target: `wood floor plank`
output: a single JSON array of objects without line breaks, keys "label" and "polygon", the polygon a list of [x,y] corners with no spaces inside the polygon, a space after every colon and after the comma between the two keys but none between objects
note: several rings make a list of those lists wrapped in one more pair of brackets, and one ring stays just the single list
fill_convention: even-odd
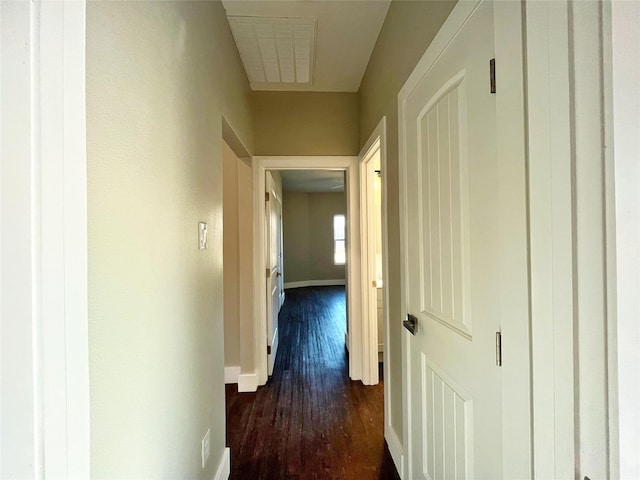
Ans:
[{"label": "wood floor plank", "polygon": [[267,384],[254,393],[237,393],[237,385],[226,385],[227,415],[227,441],[231,451],[231,479],[298,480],[314,479],[395,480],[399,478],[383,439],[383,384],[368,386],[349,380],[347,354],[344,344],[346,321],[344,287],[311,287],[287,290],[285,303],[279,315],[279,348],[272,376]]}]

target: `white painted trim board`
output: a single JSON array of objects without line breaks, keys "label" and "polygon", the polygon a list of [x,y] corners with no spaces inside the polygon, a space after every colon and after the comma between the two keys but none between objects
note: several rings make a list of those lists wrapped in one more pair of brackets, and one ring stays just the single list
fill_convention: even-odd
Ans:
[{"label": "white painted trim board", "polygon": [[[17,375],[21,385],[28,385],[17,394],[24,400],[19,404],[12,403],[13,411],[4,411],[17,422],[2,432],[0,442],[14,443],[17,455],[3,458],[3,466],[17,474],[37,478],[88,478],[90,468],[89,443],[89,375],[87,293],[87,246],[85,54],[86,36],[85,0],[57,2],[4,2],[0,3],[2,30],[0,62],[3,118],[12,120],[2,124],[0,131],[2,150],[1,174],[13,187],[2,192],[2,223],[12,228],[2,230],[3,255],[2,262],[3,274],[15,281],[11,299],[0,296],[4,311],[21,314],[2,316],[2,332],[14,333],[14,348],[3,352],[3,360],[11,360],[3,378],[3,387]],[[26,434],[33,437],[23,443]]]},{"label": "white painted trim board", "polygon": [[618,432],[613,427],[610,434],[613,444],[610,449],[614,462],[618,461],[611,472],[611,478],[640,478],[640,402],[640,352],[638,348],[640,341],[640,299],[637,294],[640,289],[640,196],[638,188],[640,181],[640,146],[637,133],[640,129],[640,71],[640,2],[610,2],[610,32],[605,31],[605,40],[610,39],[611,69],[605,80],[609,82],[608,92],[611,109],[607,118],[610,124],[609,143],[614,145],[611,161],[606,163],[616,170],[609,178],[610,192],[615,192],[615,200],[609,203],[608,218],[615,219],[616,225],[610,228],[609,246],[615,244],[615,253],[608,263],[613,270],[611,281],[616,286],[611,305],[616,311],[612,317],[618,322],[611,328],[609,352],[615,357],[610,359],[611,371],[617,373],[616,381],[610,385],[611,405],[610,421],[611,427],[618,425]]},{"label": "white painted trim board", "polygon": [[[388,188],[387,176],[386,117],[383,116],[367,140],[359,155],[360,191],[360,210],[361,256],[366,257],[365,250],[366,244],[362,240],[366,234],[367,224],[371,220],[366,216],[368,212],[362,213],[363,208],[366,204],[366,196],[362,183],[367,180],[362,178],[366,171],[366,164],[377,149],[380,157],[381,183],[381,216],[382,262],[383,332],[383,338],[378,340],[377,314],[367,323],[365,314],[370,308],[369,302],[374,302],[378,299],[368,298],[369,284],[364,279],[367,274],[369,267],[365,258],[361,262],[361,302],[363,342],[363,384],[375,384],[379,383],[378,372],[378,342],[386,343],[389,336],[389,312],[387,287],[388,283],[388,254],[387,250],[388,240],[387,202]],[[388,383],[385,383],[385,420],[390,422],[391,414],[389,388]],[[385,378],[390,378],[389,362],[385,360],[383,366]]]},{"label": "white painted trim board", "polygon": [[388,448],[401,480],[405,478],[404,473],[405,458],[403,448],[398,436],[393,428],[389,425],[385,424],[385,430],[384,437],[387,443]]},{"label": "white painted trim board", "polygon": [[225,366],[224,372],[225,380],[225,384],[238,384],[238,379],[241,374],[241,366]]},{"label": "white painted trim board", "polygon": [[226,480],[230,477],[231,467],[230,448],[226,447],[224,450],[221,457],[212,480]]},{"label": "white painted trim board", "polygon": [[292,282],[288,282],[284,283],[285,290],[287,289],[308,287],[323,286],[343,286],[347,283],[345,279],[334,279],[330,280],[312,280]]},{"label": "white painted trim board", "polygon": [[259,384],[258,381],[258,377],[256,373],[251,373],[249,374],[240,374],[237,381],[238,385],[238,392],[255,392],[257,389]]}]

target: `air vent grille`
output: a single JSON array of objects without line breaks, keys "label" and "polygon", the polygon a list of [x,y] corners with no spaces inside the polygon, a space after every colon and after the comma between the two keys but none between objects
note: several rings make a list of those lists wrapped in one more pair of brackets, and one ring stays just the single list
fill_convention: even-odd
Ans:
[{"label": "air vent grille", "polygon": [[289,83],[308,84],[312,82],[315,49],[316,27],[316,19],[254,17],[229,16],[228,20],[250,83]]}]

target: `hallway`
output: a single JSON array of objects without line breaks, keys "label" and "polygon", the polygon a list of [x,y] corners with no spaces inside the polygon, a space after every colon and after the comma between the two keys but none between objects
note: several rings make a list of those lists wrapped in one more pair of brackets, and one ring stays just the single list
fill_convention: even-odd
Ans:
[{"label": "hallway", "polygon": [[344,343],[346,325],[344,287],[311,287],[287,290],[285,303],[279,315],[280,344],[273,374],[268,384],[254,393],[238,393],[236,385],[226,385],[227,423],[227,444],[231,449],[231,479],[387,479],[399,479],[383,440],[383,383],[369,387],[349,380],[346,351]]}]

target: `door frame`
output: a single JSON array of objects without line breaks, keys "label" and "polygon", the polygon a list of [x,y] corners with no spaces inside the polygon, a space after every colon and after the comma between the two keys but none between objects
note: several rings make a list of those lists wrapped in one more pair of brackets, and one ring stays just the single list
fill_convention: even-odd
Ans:
[{"label": "door frame", "polygon": [[[527,199],[525,194],[527,185],[524,114],[523,5],[519,2],[494,2],[495,52],[499,82],[496,100],[497,135],[497,156],[500,176],[518,179],[517,184],[500,185],[500,222],[522,223],[523,238],[510,238],[499,246],[504,253],[499,266],[501,282],[505,281],[509,266],[515,263],[527,266],[519,277],[508,279],[518,294],[501,292],[501,305],[503,348],[502,384],[503,426],[503,478],[532,478],[531,418],[532,414],[530,379],[530,332],[528,256],[527,222]],[[406,136],[407,126],[404,119],[406,101],[413,90],[435,64],[449,44],[483,1],[458,2],[398,94],[400,189],[406,182]],[[409,472],[412,450],[410,442],[411,410],[410,386],[409,333],[404,331],[402,344],[404,449],[405,453],[404,471]],[[402,214],[400,220],[401,276],[401,318],[407,316],[407,269],[404,261],[407,250],[408,226]],[[406,211],[407,199],[402,194],[400,200],[401,211]]]},{"label": "door frame", "polygon": [[266,258],[264,206],[265,175],[268,170],[340,170],[346,173],[345,191],[347,202],[347,243],[346,286],[348,294],[347,303],[347,319],[349,331],[349,375],[352,380],[362,380],[363,364],[361,298],[360,245],[359,173],[358,168],[359,156],[255,156],[253,160],[254,214],[254,336],[255,367],[257,386],[267,384],[266,304],[263,300],[263,295],[266,290],[266,279],[265,272]]},{"label": "door frame", "polygon": [[605,117],[607,144],[614,144],[613,152],[609,148],[609,171],[606,185],[608,192],[607,218],[616,220],[608,225],[607,244],[610,248],[610,283],[612,287],[610,306],[612,310],[608,350],[610,357],[610,454],[613,459],[610,478],[640,478],[640,461],[637,454],[640,449],[640,412],[637,407],[640,402],[640,353],[637,347],[640,342],[640,327],[637,322],[640,312],[640,300],[637,294],[640,289],[640,199],[637,187],[640,182],[640,147],[636,132],[640,131],[640,93],[637,88],[640,83],[640,35],[637,26],[640,22],[640,3],[610,2],[605,10],[604,41],[604,53],[610,52],[611,58],[605,58],[605,100],[610,108]]},{"label": "door frame", "polygon": [[1,65],[3,94],[2,107],[10,121],[1,125],[2,158],[0,162],[0,176],[18,188],[1,190],[2,222],[8,221],[14,228],[2,231],[2,278],[22,280],[0,291],[2,335],[10,339],[11,348],[2,350],[3,374],[2,391],[20,399],[20,403],[3,401],[3,416],[11,417],[16,424],[2,433],[1,443],[14,448],[13,470],[33,478],[90,478],[90,421],[88,333],[86,95],[85,89],[86,1],[57,2],[18,2],[1,5],[0,20],[7,29],[0,28],[2,39]]},{"label": "door frame", "polygon": [[[632,182],[638,171],[625,161],[634,157],[631,149],[623,159],[618,149],[637,148],[636,135],[624,138],[640,121],[636,116],[618,118],[614,115],[616,78],[624,78],[620,86],[631,85],[638,74],[636,59],[640,45],[625,38],[618,53],[629,55],[628,60],[612,68],[613,26],[612,10],[620,12],[623,24],[635,15],[623,3],[558,1],[554,2],[526,2],[527,94],[527,125],[536,138],[528,144],[529,168],[531,268],[531,308],[536,320],[532,327],[532,375],[533,403],[537,413],[533,418],[534,470],[537,476],[559,478],[588,475],[592,478],[619,478],[621,448],[634,447],[632,437],[625,446],[619,445],[618,400],[618,339],[637,337],[638,330],[620,331],[616,311],[620,304],[616,249],[621,243],[616,222],[638,208],[632,200],[619,211],[617,187],[625,188],[623,178]],[[631,256],[623,259],[625,269],[639,260]],[[619,106],[622,113],[634,98],[624,98]],[[599,454],[580,455],[590,450]],[[635,288],[631,282],[622,287]],[[629,298],[637,299],[636,290]]]},{"label": "door frame", "polygon": [[[368,244],[369,216],[367,191],[364,187],[367,178],[366,171],[368,162],[374,151],[379,150],[381,175],[381,209],[383,306],[383,376],[388,378],[387,343],[386,339],[389,338],[388,327],[388,302],[387,298],[388,280],[387,240],[388,230],[386,206],[387,198],[387,189],[385,173],[387,168],[386,149],[386,117],[383,117],[378,124],[361,150],[359,158],[360,192],[360,221],[361,253],[362,257],[361,266],[361,271],[363,334],[363,353],[364,359],[362,380],[365,385],[374,385],[379,383],[378,352],[377,315],[375,325],[368,314],[376,300],[370,295],[371,291],[369,281],[371,277],[369,259],[366,253]],[[388,403],[389,393],[389,382],[385,384],[385,427],[391,416]]]}]

